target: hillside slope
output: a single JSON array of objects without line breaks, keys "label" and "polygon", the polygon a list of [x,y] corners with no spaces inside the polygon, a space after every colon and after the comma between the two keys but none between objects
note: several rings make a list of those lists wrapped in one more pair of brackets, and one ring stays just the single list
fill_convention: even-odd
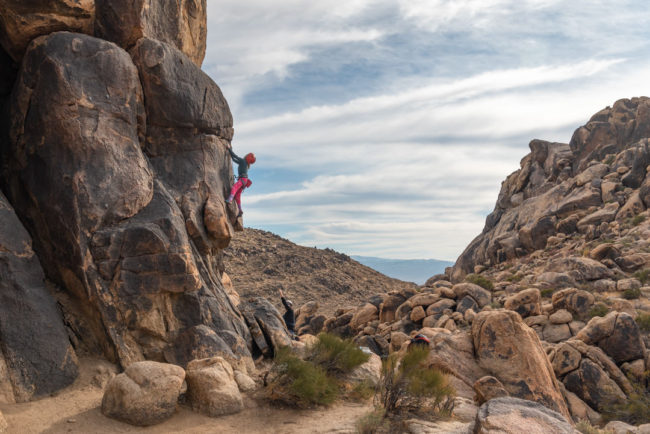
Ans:
[{"label": "hillside slope", "polygon": [[332,313],[337,309],[355,306],[375,294],[416,287],[416,285],[391,278],[363,265],[347,256],[329,249],[320,249],[300,246],[269,232],[248,228],[234,236],[228,248],[224,250],[224,261],[227,273],[231,278],[236,289],[242,298],[253,296],[265,296],[279,304],[278,290],[282,289],[298,306],[310,301],[317,301],[321,306],[319,311],[323,313]]}]

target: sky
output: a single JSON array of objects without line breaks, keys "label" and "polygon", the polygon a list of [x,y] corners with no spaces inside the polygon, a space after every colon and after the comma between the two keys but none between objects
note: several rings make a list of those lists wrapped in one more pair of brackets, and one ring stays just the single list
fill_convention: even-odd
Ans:
[{"label": "sky", "polygon": [[574,130],[587,122],[594,113],[622,98],[650,95],[650,15],[644,1],[474,0],[317,0],[208,0],[208,42],[203,68],[221,88],[233,113],[235,133],[232,148],[241,155],[253,151],[258,159],[249,172],[253,185],[242,195],[245,225],[273,232],[301,245],[332,248],[348,254],[401,259],[430,258],[454,261],[484,226],[485,217],[493,210],[502,181],[519,167],[520,160],[529,152],[528,144],[533,138],[568,143]]}]

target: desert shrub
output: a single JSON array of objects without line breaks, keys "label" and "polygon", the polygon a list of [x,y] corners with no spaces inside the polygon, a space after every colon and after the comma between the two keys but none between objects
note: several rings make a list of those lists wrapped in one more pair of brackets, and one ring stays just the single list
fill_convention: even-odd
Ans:
[{"label": "desert shrub", "polygon": [[377,407],[372,411],[368,413],[359,419],[356,424],[356,429],[357,433],[362,434],[373,434],[379,431],[387,431],[389,423],[387,419],[385,419],[385,412],[383,408]]},{"label": "desert shrub", "polygon": [[636,321],[640,329],[645,332],[650,332],[650,314],[649,314],[642,313],[637,316]]},{"label": "desert shrub", "polygon": [[490,291],[493,290],[494,286],[492,282],[488,279],[483,276],[475,274],[468,274],[465,279],[467,282],[475,284],[480,286]]},{"label": "desert shrub", "polygon": [[605,304],[601,303],[597,303],[590,309],[589,313],[589,317],[592,318],[598,316],[602,317],[606,315],[609,311],[609,309]]},{"label": "desert shrub", "polygon": [[635,425],[650,423],[650,388],[648,382],[650,378],[650,371],[646,371],[644,375],[646,377],[641,381],[629,378],[634,390],[628,395],[628,399],[616,402],[606,408],[601,412],[603,417],[607,421],[618,420]]},{"label": "desert shrub", "polygon": [[613,432],[609,430],[604,430],[593,426],[590,422],[585,420],[582,420],[576,424],[575,427],[581,434],[613,434]]},{"label": "desert shrub", "polygon": [[545,288],[540,291],[541,296],[544,298],[548,298],[552,297],[553,292],[554,294],[555,289],[549,288]]},{"label": "desert shrub", "polygon": [[610,155],[609,154],[604,162],[604,164],[611,165],[615,160],[615,156],[611,154]]},{"label": "desert shrub", "polygon": [[650,281],[650,269],[646,268],[647,269],[640,270],[634,273],[634,277],[638,280],[644,285],[648,282]]},{"label": "desert shrub", "polygon": [[277,377],[268,385],[270,399],[278,400],[304,407],[308,407],[316,405],[328,405],[334,402],[340,393],[336,380],[328,376],[324,368],[308,361],[301,360],[286,347],[276,351],[274,369]]},{"label": "desert shrub", "polygon": [[491,302],[490,305],[493,309],[499,309],[503,307],[503,306],[500,301],[495,300]]},{"label": "desert shrub", "polygon": [[379,392],[376,396],[379,404],[388,414],[396,414],[402,411],[416,411],[422,407],[423,403],[427,402],[434,415],[441,415],[451,412],[455,392],[448,379],[447,375],[437,369],[426,365],[425,361],[429,353],[429,349],[414,347],[407,352],[401,360],[396,352],[383,361],[381,377],[379,385]]},{"label": "desert shrub", "polygon": [[640,289],[638,288],[629,288],[623,292],[623,298],[627,299],[628,300],[638,299],[640,297],[641,293]]},{"label": "desert shrub", "polygon": [[506,279],[507,281],[515,283],[518,282],[522,280],[524,276],[523,274],[515,273],[517,274],[512,274],[512,275],[507,277]]},{"label": "desert shrub", "polygon": [[354,385],[347,395],[347,397],[353,400],[362,402],[368,400],[374,396],[376,392],[376,385],[373,381],[365,380],[361,382]]},{"label": "desert shrub", "polygon": [[646,216],[642,214],[638,214],[632,218],[631,223],[634,226],[638,226],[638,225],[646,220]]},{"label": "desert shrub", "polygon": [[359,348],[349,339],[342,339],[332,334],[326,333],[322,333],[318,335],[318,341],[311,350],[308,359],[318,365],[322,367],[330,374],[335,375],[348,373],[360,365],[368,361],[369,355],[365,353]]}]

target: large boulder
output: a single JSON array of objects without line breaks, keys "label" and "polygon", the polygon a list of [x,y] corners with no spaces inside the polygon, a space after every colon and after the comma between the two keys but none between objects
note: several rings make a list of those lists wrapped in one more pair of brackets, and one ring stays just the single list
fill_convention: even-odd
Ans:
[{"label": "large boulder", "polygon": [[95,0],[77,0],[73,1],[63,0],[0,0],[0,43],[15,61],[20,61],[30,42],[38,36],[49,34],[53,32],[67,30],[92,35],[95,11]]},{"label": "large boulder", "polygon": [[520,314],[524,318],[530,316],[541,315],[541,294],[538,288],[530,288],[519,292],[509,297],[505,300],[504,307],[507,309],[512,310]]},{"label": "large boulder", "polygon": [[[66,314],[75,319],[69,323],[81,346],[93,352],[102,351],[107,357],[126,366],[143,359],[163,360],[168,347],[182,331],[201,324],[220,332],[232,332],[249,342],[251,338],[243,319],[221,284],[220,273],[223,269],[219,250],[229,235],[222,233],[206,233],[203,215],[211,209],[220,212],[226,183],[232,169],[216,123],[205,119],[232,119],[219,89],[205,77],[168,75],[159,88],[191,78],[197,82],[183,86],[169,86],[170,100],[165,100],[161,92],[143,95],[139,77],[147,84],[145,73],[137,69],[129,55],[115,44],[85,35],[61,32],[36,39],[26,54],[11,100],[10,145],[2,149],[4,190],[31,235],[47,276],[66,290],[66,297],[60,301]],[[183,117],[164,129],[171,141],[192,134],[198,139],[185,161],[168,141],[150,139],[161,124],[155,113],[145,115],[144,98],[169,106],[194,107],[192,87],[199,86],[206,110],[218,112],[205,115],[196,109],[183,111]],[[175,157],[165,154],[152,165],[140,148],[144,144],[165,146]],[[196,155],[210,169],[203,171],[188,156]],[[198,70],[180,51],[173,62],[180,60]],[[153,59],[160,59],[160,46],[151,45]],[[196,134],[194,128],[203,129],[205,134]],[[144,125],[148,116],[155,123]],[[182,67],[176,73],[189,74]]]},{"label": "large boulder", "polygon": [[133,363],[122,373],[113,378],[108,384],[105,390],[101,406],[102,414],[138,426],[148,426],[162,422],[174,414],[185,377],[185,371],[178,366],[150,361]]},{"label": "large boulder", "polygon": [[611,358],[619,364],[630,361],[644,358],[646,349],[637,323],[628,313],[620,312],[611,312],[604,317],[594,317],[575,337],[590,345],[596,345],[603,349]]},{"label": "large boulder", "polygon": [[626,399],[625,393],[620,388],[607,374],[598,364],[587,358],[583,358],[580,363],[579,368],[567,374],[563,381],[567,389],[574,393],[590,406],[596,410],[601,411],[607,408],[617,401],[621,401]]},{"label": "large boulder", "polygon": [[204,58],[206,49],[207,19],[207,0],[193,0],[171,1],[141,0],[132,1],[122,0],[95,0],[96,6],[96,13],[95,32],[97,36],[116,43],[126,49],[131,48],[139,39],[144,37],[159,40],[175,46],[189,57],[196,65],[200,67]]},{"label": "large boulder", "polygon": [[595,301],[595,297],[589,292],[575,288],[566,288],[552,294],[552,301],[553,309],[556,310],[564,309],[582,318],[588,314]]},{"label": "large boulder", "polygon": [[52,393],[72,383],[77,376],[78,370],[75,352],[70,344],[61,313],[54,299],[46,287],[44,274],[39,261],[32,249],[31,238],[15,214],[13,209],[4,196],[0,193],[0,349],[0,373],[0,402],[21,402]]},{"label": "large boulder", "polygon": [[537,402],[562,414],[566,417],[570,417],[551,365],[535,332],[525,324],[517,313],[506,310],[501,311],[485,311],[478,314],[472,325],[472,333],[474,348],[479,366],[498,379],[512,396]]},{"label": "large boulder", "polygon": [[478,305],[481,308],[489,304],[491,300],[491,296],[490,292],[478,285],[471,283],[466,282],[454,285],[452,289],[456,296],[458,300],[462,300],[464,297],[468,296],[472,298]]},{"label": "large boulder", "polygon": [[511,434],[519,433],[523,431],[531,433],[566,434],[575,434],[579,432],[574,429],[565,416],[544,406],[539,403],[513,397],[500,397],[488,401],[480,407],[477,415],[475,428],[473,432],[477,434],[494,434],[498,433]]},{"label": "large boulder", "polygon": [[286,346],[291,346],[292,341],[282,317],[276,308],[267,300],[261,297],[256,297],[242,303],[241,308],[245,313],[249,326],[254,323],[258,326],[263,336],[259,336],[254,340],[261,351],[262,349],[258,340],[259,338],[271,351]]},{"label": "large boulder", "polygon": [[243,409],[243,401],[232,367],[221,357],[210,358],[191,361],[187,367],[187,393],[190,404],[194,410],[213,417],[236,413]]}]

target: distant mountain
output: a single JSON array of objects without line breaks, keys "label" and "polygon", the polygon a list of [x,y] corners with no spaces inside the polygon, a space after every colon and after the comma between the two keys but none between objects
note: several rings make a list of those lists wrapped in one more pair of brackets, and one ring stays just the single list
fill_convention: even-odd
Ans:
[{"label": "distant mountain", "polygon": [[415,259],[411,260],[389,259],[375,257],[359,256],[350,256],[355,260],[386,275],[394,278],[419,284],[424,284],[427,279],[436,274],[443,273],[445,268],[454,265],[453,262],[431,259]]}]

